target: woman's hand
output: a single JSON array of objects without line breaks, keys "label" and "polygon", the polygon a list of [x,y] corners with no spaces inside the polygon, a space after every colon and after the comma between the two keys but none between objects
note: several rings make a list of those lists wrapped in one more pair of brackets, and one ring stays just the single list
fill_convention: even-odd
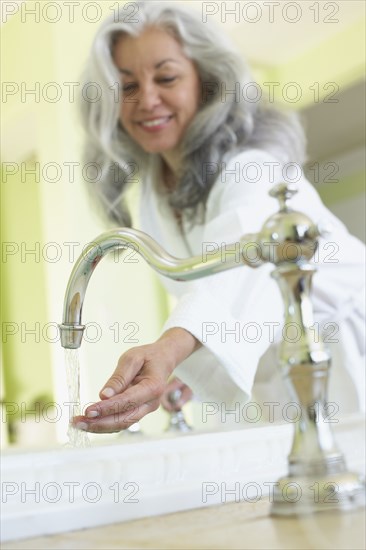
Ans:
[{"label": "woman's hand", "polygon": [[[167,385],[161,397],[160,402],[164,409],[169,412],[180,411],[184,404],[192,398],[193,393],[190,387],[185,384],[178,378],[173,378]],[[181,394],[179,399],[173,403],[171,401],[170,396],[175,390],[180,390]]]},{"label": "woman's hand", "polygon": [[96,433],[108,433],[117,432],[128,427],[159,407],[161,398],[167,385],[167,381],[176,366],[198,348],[201,344],[191,333],[181,328],[172,328],[167,331],[154,343],[133,348],[124,353],[120,358],[116,369],[99,394],[102,401],[89,406],[85,412],[85,416],[74,417],[72,423],[77,428]]}]

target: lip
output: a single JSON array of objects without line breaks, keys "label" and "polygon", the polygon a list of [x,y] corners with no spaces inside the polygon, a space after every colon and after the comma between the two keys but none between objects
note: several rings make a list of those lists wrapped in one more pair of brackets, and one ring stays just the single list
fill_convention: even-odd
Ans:
[{"label": "lip", "polygon": [[[144,120],[137,123],[141,129],[147,132],[155,132],[165,128],[165,127],[169,125],[174,115],[163,115],[165,116],[161,116],[148,119],[144,119]],[[149,122],[161,119],[164,119],[162,118],[166,119],[160,124],[153,126],[149,127],[143,125],[143,122]]]}]

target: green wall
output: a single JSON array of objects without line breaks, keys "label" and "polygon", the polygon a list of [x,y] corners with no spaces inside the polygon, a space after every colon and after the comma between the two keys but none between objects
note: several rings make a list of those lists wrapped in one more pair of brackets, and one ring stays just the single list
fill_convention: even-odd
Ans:
[{"label": "green wall", "polygon": [[[45,280],[44,260],[42,255],[43,239],[43,232],[41,217],[40,189],[34,178],[29,177],[22,183],[20,173],[10,177],[2,172],[1,187],[1,223],[2,245],[1,280],[1,299],[2,307],[1,316],[5,390],[4,397],[6,401],[20,403],[24,402],[29,408],[34,400],[43,395],[52,396],[52,383],[51,362],[48,339],[54,337],[55,332],[45,333],[47,321],[47,294]],[[28,167],[34,166],[35,159],[26,159]]]}]

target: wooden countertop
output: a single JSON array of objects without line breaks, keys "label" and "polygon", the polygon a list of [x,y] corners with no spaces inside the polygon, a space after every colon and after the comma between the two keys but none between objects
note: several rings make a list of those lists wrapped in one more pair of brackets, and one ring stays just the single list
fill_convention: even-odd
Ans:
[{"label": "wooden countertop", "polygon": [[85,550],[100,549],[169,549],[173,550],[224,549],[306,550],[310,549],[323,550],[365,550],[365,509],[344,513],[328,511],[312,515],[293,518],[269,517],[269,501],[262,500],[255,503],[247,502],[232,503],[132,521],[84,530],[6,543],[2,545],[2,550],[29,549],[39,550],[46,549],[64,550],[79,549]]}]

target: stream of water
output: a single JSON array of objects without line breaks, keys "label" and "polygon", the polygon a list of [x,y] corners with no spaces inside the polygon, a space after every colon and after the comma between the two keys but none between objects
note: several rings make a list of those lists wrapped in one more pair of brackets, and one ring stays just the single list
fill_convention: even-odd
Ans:
[{"label": "stream of water", "polygon": [[[72,407],[70,408],[72,416],[77,416],[81,414],[80,395],[80,369],[78,349],[65,349],[65,355],[66,375],[69,398],[69,402],[72,403]],[[90,441],[87,432],[75,428],[70,424],[67,432],[68,438],[68,442],[65,446],[72,447],[86,447],[90,446]]]}]

